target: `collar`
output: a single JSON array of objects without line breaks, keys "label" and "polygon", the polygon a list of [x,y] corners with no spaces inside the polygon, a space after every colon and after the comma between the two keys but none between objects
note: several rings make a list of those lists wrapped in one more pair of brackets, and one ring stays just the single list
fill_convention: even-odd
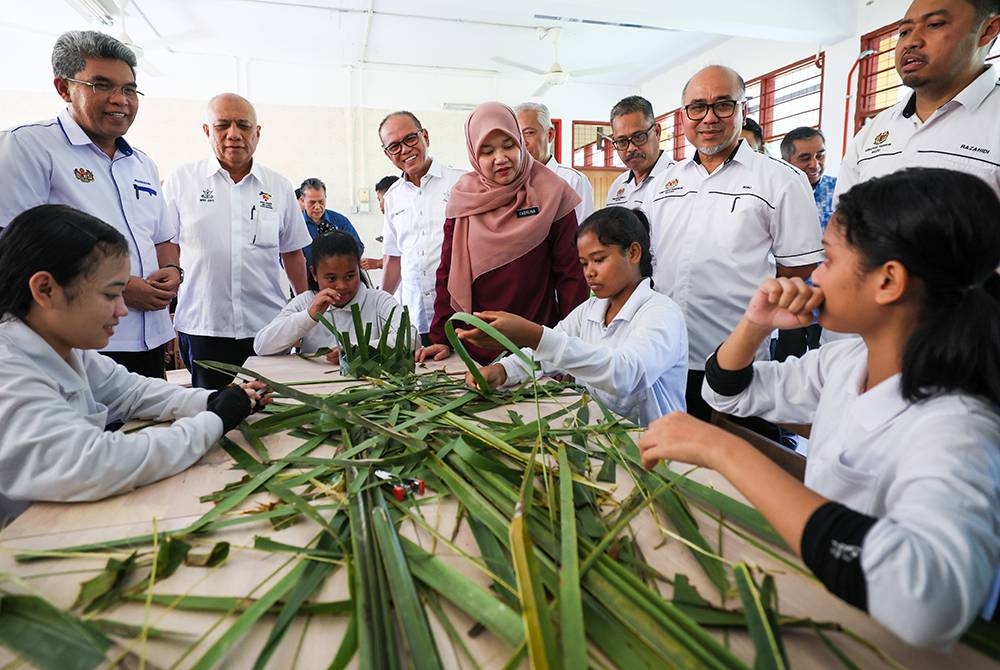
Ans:
[{"label": "collar", "polygon": [[[69,363],[60,357],[49,344],[23,321],[19,318],[13,318],[0,324],[0,341],[5,340],[25,354],[24,358],[31,361],[45,374],[56,382],[66,395],[84,390],[86,383],[82,375]],[[71,353],[71,358],[78,368],[82,370],[81,353],[74,349]]]},{"label": "collar", "polygon": [[544,165],[554,171],[561,166],[556,160],[554,154],[552,154],[549,159]]},{"label": "collar", "polygon": [[[220,172],[221,172],[231,179],[228,172],[221,165],[217,157],[213,154],[207,159],[205,167],[205,177],[211,177]],[[263,182],[260,172],[259,162],[252,159],[251,168],[247,175],[255,177],[258,181]]]},{"label": "collar", "polygon": [[[724,161],[722,165],[724,166],[735,160],[744,164],[748,162],[747,152],[754,153],[747,143],[740,139],[736,145]],[[696,164],[701,165],[702,163],[699,152],[696,150],[692,160]],[[741,153],[741,149],[744,149],[741,155],[737,155]]]},{"label": "collar", "polygon": [[[998,79],[1000,75],[995,67],[991,63],[980,75],[951,99],[942,105],[939,109],[953,102],[957,103],[971,110],[976,110],[993,90],[998,86]],[[916,92],[913,92],[898,113],[905,118],[910,118],[916,113]]]},{"label": "collar", "polygon": [[[635,288],[631,295],[613,319],[612,323],[619,321],[631,321],[637,311],[649,298],[653,292],[650,278],[643,278]],[[586,316],[587,320],[603,325],[610,299],[595,299],[588,309]]]},{"label": "collar", "polygon": [[[71,145],[76,146],[94,145],[93,141],[75,120],[68,106],[58,115],[58,121],[63,130],[66,137]],[[116,149],[124,156],[131,156],[135,153],[133,149],[123,136],[116,139]]]},{"label": "collar", "polygon": [[[649,181],[654,177],[672,161],[667,156],[666,163],[662,163],[667,155],[666,151],[660,150],[657,160],[644,181]],[[633,181],[635,176],[633,171],[629,170],[628,177],[625,182],[625,185]]]},{"label": "collar", "polygon": [[[334,223],[333,216],[336,213],[331,210],[325,209],[322,218],[321,216],[321,221],[324,221],[332,225]],[[314,222],[309,215],[305,210],[300,210],[303,216],[306,223],[318,225],[318,222]]]},{"label": "collar", "polygon": [[902,397],[900,389],[901,374],[897,374],[885,380],[876,386],[863,393],[858,393],[867,373],[866,357],[862,357],[859,372],[853,376],[853,385],[847,392],[857,394],[850,410],[852,414],[866,431],[872,431],[889,422],[909,407],[909,403]]},{"label": "collar", "polygon": [[[408,181],[405,171],[400,172],[398,181],[409,185],[414,188],[418,188],[422,187],[428,178],[439,178],[443,177],[444,165],[439,164],[432,156],[428,158],[431,162],[427,172],[421,179],[420,185],[415,185]],[[385,192],[387,193],[395,187],[396,187],[396,182]]]}]

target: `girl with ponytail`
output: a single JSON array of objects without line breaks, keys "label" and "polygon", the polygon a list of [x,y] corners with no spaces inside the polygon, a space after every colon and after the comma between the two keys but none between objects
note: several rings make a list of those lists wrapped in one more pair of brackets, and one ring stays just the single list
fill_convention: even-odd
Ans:
[{"label": "girl with ponytail", "polygon": [[[741,439],[680,413],[654,422],[639,442],[647,467],[664,458],[716,469],[759,509],[830,591],[871,615],[911,645],[948,648],[977,616],[995,617],[1000,581],[1000,277],[1000,201],[986,184],[972,175],[940,169],[910,169],[858,184],[841,197],[824,236],[826,261],[813,272],[813,287],[797,279],[771,279],[762,284],[736,328],[707,363],[703,397],[719,411],[783,422],[812,423],[804,486]],[[754,351],[772,330],[805,326],[818,306],[822,327],[861,336],[833,342],[786,362],[753,362]]]}]

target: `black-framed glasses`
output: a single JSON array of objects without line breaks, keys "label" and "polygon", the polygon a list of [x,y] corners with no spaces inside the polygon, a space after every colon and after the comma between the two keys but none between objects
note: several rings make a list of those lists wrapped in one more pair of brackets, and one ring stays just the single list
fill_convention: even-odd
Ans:
[{"label": "black-framed glasses", "polygon": [[401,140],[391,143],[382,147],[385,152],[390,155],[398,155],[402,150],[404,145],[408,147],[413,147],[417,145],[419,141],[421,131],[417,131],[404,136]]},{"label": "black-framed glasses", "polygon": [[690,120],[700,120],[706,117],[710,108],[714,112],[715,116],[720,119],[732,117],[735,113],[736,107],[744,101],[741,100],[720,100],[713,103],[694,103],[684,106],[685,113]]},{"label": "black-framed glasses", "polygon": [[89,86],[96,93],[109,96],[120,90],[125,97],[132,99],[138,99],[138,97],[145,95],[134,85],[128,84],[120,86],[116,86],[106,82],[90,82],[67,77],[63,78],[68,81]]},{"label": "black-framed glasses", "polygon": [[649,137],[649,133],[656,126],[656,121],[644,131],[637,132],[627,137],[619,138],[608,138],[613,146],[616,150],[623,151],[627,149],[630,143],[634,146],[638,147],[646,143]]}]

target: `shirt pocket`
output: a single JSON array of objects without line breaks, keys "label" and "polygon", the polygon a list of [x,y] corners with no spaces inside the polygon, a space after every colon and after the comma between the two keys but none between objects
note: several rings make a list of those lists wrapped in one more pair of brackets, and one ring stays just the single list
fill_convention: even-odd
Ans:
[{"label": "shirt pocket", "polygon": [[265,248],[276,248],[278,245],[279,229],[279,218],[277,212],[269,210],[264,210],[259,212],[254,222],[251,244],[256,247]]},{"label": "shirt pocket", "polygon": [[942,153],[921,151],[917,153],[924,161],[920,164],[930,167],[938,167],[966,173],[979,177],[991,186],[996,184],[1000,167],[990,162],[975,158],[951,153]]},{"label": "shirt pocket", "polygon": [[845,459],[845,454],[841,452],[828,462],[828,471],[823,478],[828,484],[821,493],[825,496],[836,501],[842,501],[853,510],[867,514],[871,514],[877,489],[878,475],[867,470],[848,463]]}]

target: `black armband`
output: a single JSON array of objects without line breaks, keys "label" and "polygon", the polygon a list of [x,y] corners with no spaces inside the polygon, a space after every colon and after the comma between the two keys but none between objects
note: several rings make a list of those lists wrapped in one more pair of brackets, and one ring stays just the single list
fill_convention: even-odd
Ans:
[{"label": "black armband", "polygon": [[866,580],[861,564],[863,541],[868,532],[878,519],[852,510],[839,503],[827,502],[816,510],[807,521],[802,535],[800,551],[804,562],[830,592],[852,605],[867,612],[867,589]]},{"label": "black armband", "polygon": [[712,390],[722,396],[737,396],[750,386],[754,373],[752,363],[741,370],[726,370],[720,367],[717,361],[718,347],[706,362],[705,371],[705,379]]}]

